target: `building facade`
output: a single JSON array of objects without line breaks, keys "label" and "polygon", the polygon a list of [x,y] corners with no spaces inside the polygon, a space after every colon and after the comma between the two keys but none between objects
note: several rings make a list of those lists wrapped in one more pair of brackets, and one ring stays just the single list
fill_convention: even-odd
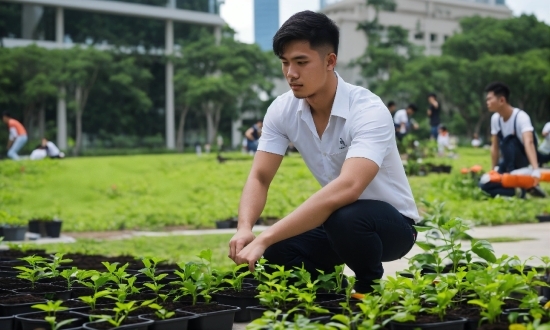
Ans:
[{"label": "building facade", "polygon": [[[183,24],[210,27],[218,39],[221,38],[221,30],[225,23],[219,15],[219,0],[205,0],[196,2],[197,6],[192,10],[178,7],[178,0],[166,0],[165,6],[118,1],[88,0],[0,0],[0,6],[4,3],[10,3],[21,6],[21,18],[20,23],[11,25],[20,25],[21,33],[10,29],[0,41],[3,47],[22,47],[34,44],[46,48],[69,48],[75,46],[72,42],[74,35],[74,31],[67,31],[65,13],[101,14],[121,20],[127,18],[141,22],[154,21],[164,27],[158,35],[151,34],[156,40],[148,54],[153,55],[171,55],[178,52],[174,41],[174,24]],[[173,76],[174,68],[172,61],[167,61],[165,65],[165,104],[163,110],[165,114],[165,142],[168,149],[175,149],[175,101]],[[67,108],[65,96],[61,96],[57,104],[57,144],[62,150],[67,150]],[[115,44],[108,43],[96,45],[100,49],[107,49]],[[46,17],[46,11],[53,13],[51,23]],[[64,87],[60,87],[60,95],[65,95]],[[45,27],[39,30],[41,20]],[[9,19],[0,16],[0,19]]]},{"label": "building facade", "polygon": [[279,27],[279,0],[254,0],[254,34],[255,42],[265,51],[272,49],[272,40]]},{"label": "building facade", "polygon": [[[416,45],[423,47],[426,55],[441,55],[442,46],[445,40],[460,30],[459,22],[462,18],[476,15],[503,19],[512,17],[512,12],[505,4],[505,0],[396,0],[396,8],[395,12],[383,11],[379,12],[379,22],[385,26],[397,25],[409,31],[409,41]],[[373,19],[375,15],[374,7],[367,6],[365,0],[343,0],[320,9],[339,26],[340,30],[339,64],[337,69],[344,79],[352,83],[360,83],[361,79],[358,68],[346,68],[350,61],[359,57],[364,53],[367,46],[367,39],[363,31],[357,30],[357,25],[362,22]]]}]

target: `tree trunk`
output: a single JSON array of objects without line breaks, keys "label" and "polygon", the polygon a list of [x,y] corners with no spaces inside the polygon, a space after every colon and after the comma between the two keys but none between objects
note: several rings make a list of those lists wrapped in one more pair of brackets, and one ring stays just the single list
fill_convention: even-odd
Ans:
[{"label": "tree trunk", "polygon": [[208,144],[212,144],[215,137],[214,134],[214,126],[213,105],[211,101],[208,102],[204,104],[203,105],[203,110],[205,114],[206,119],[207,133],[207,142]]},{"label": "tree trunk", "polygon": [[183,152],[184,148],[184,130],[186,117],[189,110],[189,106],[182,106],[180,114],[180,118],[178,127],[176,143],[177,150],[178,150]]},{"label": "tree trunk", "polygon": [[78,155],[81,147],[82,139],[82,111],[81,107],[82,97],[82,86],[77,86],[75,90],[75,99],[76,113],[75,130],[76,134],[75,141],[75,145],[73,149],[73,155],[76,156]]},{"label": "tree trunk", "polygon": [[42,103],[39,110],[38,124],[39,132],[39,138],[44,138],[45,136],[45,107],[44,103]]},{"label": "tree trunk", "polygon": [[218,128],[219,128],[219,124],[221,117],[221,111],[222,105],[215,105],[214,108],[214,112],[213,110],[214,116],[212,140],[208,142],[208,143],[212,145],[217,136]]}]

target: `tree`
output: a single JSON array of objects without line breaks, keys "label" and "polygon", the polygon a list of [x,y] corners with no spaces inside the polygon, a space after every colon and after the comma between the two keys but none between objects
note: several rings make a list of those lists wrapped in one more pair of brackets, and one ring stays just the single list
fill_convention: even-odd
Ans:
[{"label": "tree", "polygon": [[[12,58],[6,61],[11,64],[4,66],[7,70],[8,81],[11,86],[11,91],[7,97],[14,104],[23,111],[23,125],[32,133],[34,124],[39,118],[39,114],[47,98],[56,96],[58,92],[55,82],[58,77],[59,72],[57,69],[57,59],[51,55],[52,53],[45,49],[34,45],[25,47],[15,48],[4,54]],[[45,133],[41,130],[40,134]]]},{"label": "tree", "polygon": [[65,69],[65,81],[68,86],[70,91],[75,94],[72,104],[75,111],[75,145],[73,151],[74,156],[78,155],[82,145],[82,115],[86,106],[90,92],[96,82],[99,72],[108,68],[112,63],[113,59],[110,53],[100,51],[91,47],[89,48],[74,47],[65,54],[67,62]]},{"label": "tree", "polygon": [[418,56],[421,52],[421,48],[414,45],[408,41],[408,31],[400,26],[384,26],[379,23],[379,15],[380,11],[395,11],[396,5],[394,0],[367,0],[367,5],[372,6],[375,11],[375,15],[372,20],[359,23],[357,29],[363,31],[367,37],[368,45],[363,55],[351,63],[351,65],[358,65],[361,69],[362,74],[371,88],[375,88],[377,82],[388,79],[394,72],[402,70],[407,61]]},{"label": "tree", "polygon": [[[206,118],[207,136],[206,141],[211,144],[216,136],[220,121],[222,111],[234,108],[240,111],[245,104],[249,105],[259,98],[260,93],[269,94],[273,87],[270,78],[275,75],[274,67],[270,55],[261,51],[257,45],[248,45],[234,40],[230,34],[224,32],[224,37],[218,46],[211,35],[205,35],[197,41],[189,44],[183,48],[183,55],[176,65],[175,83],[183,89],[177,91],[181,109],[198,108]],[[187,112],[182,112],[180,116],[180,128],[183,115]]]}]

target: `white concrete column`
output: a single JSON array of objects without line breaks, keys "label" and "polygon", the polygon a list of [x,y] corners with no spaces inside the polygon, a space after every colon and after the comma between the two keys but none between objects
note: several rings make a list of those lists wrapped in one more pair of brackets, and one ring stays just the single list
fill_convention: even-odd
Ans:
[{"label": "white concrete column", "polygon": [[[175,122],[174,89],[173,77],[174,75],[174,67],[172,61],[167,61],[166,66],[166,104],[165,108],[166,114],[166,147],[169,149],[175,149]],[[174,40],[173,21],[171,20],[166,20],[165,41],[165,54],[168,56],[173,54],[173,44]]]},{"label": "white concrete column", "polygon": [[58,99],[57,110],[57,146],[62,150],[67,150],[67,123],[66,100],[66,92],[65,87],[61,87],[59,90],[60,95]]},{"label": "white concrete column", "polygon": [[[64,86],[59,88],[59,96],[57,106],[57,146],[62,150],[67,150],[67,123],[66,100],[66,90]],[[56,7],[56,42],[59,46],[63,45],[64,37],[64,10],[60,7]]]},{"label": "white concrete column", "polygon": [[241,133],[240,129],[242,126],[242,118],[239,117],[239,118],[232,121],[232,133],[231,138],[232,136],[231,143],[231,147],[240,150],[243,138],[243,134]]}]

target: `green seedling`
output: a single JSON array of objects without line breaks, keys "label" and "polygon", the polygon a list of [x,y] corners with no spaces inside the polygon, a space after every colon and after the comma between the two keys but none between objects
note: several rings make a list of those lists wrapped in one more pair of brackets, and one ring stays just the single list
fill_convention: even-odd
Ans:
[{"label": "green seedling", "polygon": [[159,319],[163,320],[172,318],[175,314],[176,313],[172,311],[168,311],[161,306],[155,303],[153,303],[148,306],[148,307],[155,310],[155,314]]},{"label": "green seedling", "polygon": [[22,258],[19,259],[25,261],[29,264],[30,268],[25,266],[17,266],[13,267],[21,272],[16,277],[27,280],[31,282],[31,286],[34,290],[35,285],[38,280],[46,277],[43,266],[47,259],[40,256],[34,255]]},{"label": "green seedling", "polygon": [[50,325],[51,329],[52,330],[59,330],[66,325],[68,325],[72,323],[73,322],[78,320],[77,318],[69,319],[64,320],[59,322],[56,322],[56,317],[54,316],[47,316],[46,318],[45,316],[45,321]]},{"label": "green seedling", "polygon": [[71,263],[73,259],[63,259],[64,254],[62,253],[56,253],[53,257],[52,261],[45,264],[44,270],[48,273],[46,273],[47,277],[49,277],[54,278],[60,276],[60,273],[59,268],[62,264]]},{"label": "green seedling", "polygon": [[32,305],[31,308],[39,309],[46,312],[47,316],[45,317],[45,321],[49,324],[52,330],[57,330],[64,326],[69,324],[77,320],[77,318],[64,320],[56,323],[56,313],[69,309],[60,305],[64,302],[62,301],[47,301],[47,304],[40,304]]},{"label": "green seedling", "polygon": [[138,271],[148,277],[151,281],[151,283],[144,283],[143,285],[148,288],[152,290],[156,294],[160,293],[159,292],[165,285],[158,283],[168,275],[167,273],[160,274],[156,275],[156,268],[157,264],[163,261],[165,259],[157,258],[142,258],[142,262],[144,265],[146,267]]},{"label": "green seedling", "polygon": [[88,271],[82,272],[77,273],[78,282],[89,288],[94,290],[94,293],[96,293],[109,282],[113,277],[109,274],[105,274],[92,270]]},{"label": "green seedling", "polygon": [[102,262],[102,263],[107,269],[107,271],[110,275],[109,281],[110,280],[117,284],[121,284],[125,282],[131,275],[125,272],[126,268],[130,265],[127,263],[122,266],[118,267],[119,263],[117,262],[110,264],[112,263],[106,262]]},{"label": "green seedling", "polygon": [[452,304],[454,298],[458,291],[457,289],[449,289],[445,283],[441,283],[436,286],[436,291],[432,294],[428,294],[424,295],[425,301],[430,302],[436,304],[432,307],[422,308],[421,311],[424,311],[430,314],[438,315],[439,319],[443,321],[447,311]]},{"label": "green seedling", "polygon": [[244,279],[247,275],[251,274],[251,272],[247,270],[243,272],[239,272],[240,270],[248,267],[248,265],[246,264],[242,264],[234,267],[232,271],[232,277],[229,279],[224,279],[224,282],[230,284],[234,290],[238,292],[242,291],[242,286]]},{"label": "green seedling", "polygon": [[91,310],[95,310],[97,301],[100,298],[105,297],[111,294],[111,292],[106,290],[102,291],[95,292],[92,296],[82,296],[78,298],[82,300],[82,301],[90,306]]},{"label": "green seedling", "polygon": [[65,269],[58,274],[67,281],[67,290],[71,290],[73,284],[78,281],[77,275],[79,272],[78,268],[74,267],[70,268],[72,269]]}]

